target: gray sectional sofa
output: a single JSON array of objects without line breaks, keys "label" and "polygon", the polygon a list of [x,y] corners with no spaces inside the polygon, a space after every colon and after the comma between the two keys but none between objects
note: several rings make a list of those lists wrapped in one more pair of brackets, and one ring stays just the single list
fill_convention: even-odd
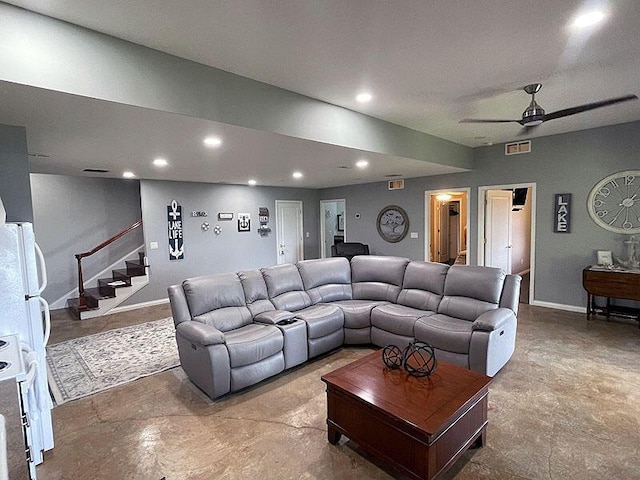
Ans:
[{"label": "gray sectional sofa", "polygon": [[492,376],[504,366],[514,352],[520,282],[520,277],[495,268],[457,265],[453,266],[389,256],[356,256],[351,261],[339,257],[304,261],[243,272],[209,275],[185,280],[182,284],[169,287],[168,291],[176,330],[176,338],[182,367],[192,381],[210,397],[215,398],[242,389],[343,345],[373,345],[382,347],[392,343],[402,348],[415,340],[427,342],[434,347],[437,358]]}]

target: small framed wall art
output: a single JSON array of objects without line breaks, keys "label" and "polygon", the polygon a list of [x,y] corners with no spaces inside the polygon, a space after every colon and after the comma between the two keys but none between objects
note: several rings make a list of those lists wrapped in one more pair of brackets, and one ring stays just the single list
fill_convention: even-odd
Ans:
[{"label": "small framed wall art", "polygon": [[238,232],[246,232],[250,231],[250,213],[238,213]]}]

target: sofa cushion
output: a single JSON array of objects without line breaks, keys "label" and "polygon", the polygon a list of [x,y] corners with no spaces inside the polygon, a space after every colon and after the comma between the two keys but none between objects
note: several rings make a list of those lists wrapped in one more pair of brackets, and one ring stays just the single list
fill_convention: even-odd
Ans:
[{"label": "sofa cushion", "polygon": [[473,331],[472,327],[473,323],[468,321],[440,314],[436,314],[431,316],[421,318],[416,321],[415,328],[415,337],[417,341],[425,342],[440,350],[461,354],[468,354]]},{"label": "sofa cushion", "polygon": [[444,289],[444,295],[449,296],[461,296],[473,298],[489,303],[498,304],[502,293],[503,285],[506,274],[502,269],[498,268],[479,266],[455,265],[450,267],[446,277]]},{"label": "sofa cushion", "polygon": [[292,264],[284,264],[261,269],[265,282],[270,300],[277,309],[282,310],[296,311],[302,309],[311,305],[311,300],[304,288],[303,282],[299,272],[296,266]]},{"label": "sofa cushion", "polygon": [[275,308],[269,299],[266,285],[261,270],[250,270],[248,271],[242,271],[238,273],[244,292],[247,306],[253,317],[263,312],[275,310]]},{"label": "sofa cushion", "polygon": [[229,355],[231,368],[247,365],[260,361],[282,351],[284,344],[282,332],[277,327],[268,325],[256,324],[252,324],[230,331],[225,334],[225,340]]},{"label": "sofa cushion", "polygon": [[322,304],[317,304],[295,312],[297,318],[307,322],[307,330],[308,338],[311,339],[323,337],[343,328],[344,324],[344,317],[342,311],[337,306]]},{"label": "sofa cushion", "polygon": [[251,322],[251,314],[246,306],[243,288],[237,274],[224,273],[197,277],[185,280],[182,285],[190,312],[193,319],[210,325],[222,331],[238,328]]},{"label": "sofa cushion", "polygon": [[332,302],[331,305],[338,306],[343,311],[344,317],[344,327],[354,329],[371,327],[371,312],[374,307],[387,304],[389,302],[370,300],[345,300],[343,301]]},{"label": "sofa cushion", "polygon": [[414,337],[414,326],[417,319],[425,316],[432,315],[436,312],[420,310],[401,305],[393,304],[385,304],[387,305],[378,306],[373,309],[371,313],[371,325],[383,330],[399,335]]},{"label": "sofa cushion", "polygon": [[442,298],[446,276],[449,266],[445,264],[431,262],[411,261],[406,268],[403,280],[402,289],[398,296],[397,303],[403,305],[423,310],[437,311],[438,306]]},{"label": "sofa cushion", "polygon": [[446,277],[444,292],[444,296],[438,307],[438,313],[457,318],[473,321],[484,312],[498,308],[505,277],[505,273],[500,269],[491,267],[454,265],[449,270]]},{"label": "sofa cushion", "polygon": [[398,295],[400,292],[406,266],[410,261],[405,258],[380,256],[356,256],[351,261],[351,272],[353,295],[353,299],[378,300],[396,302]]},{"label": "sofa cushion", "polygon": [[327,302],[342,300],[348,300],[352,298],[351,277],[351,271],[349,261],[345,258],[326,258],[322,259],[307,260],[298,262],[297,266],[305,288],[311,299],[312,303]]}]

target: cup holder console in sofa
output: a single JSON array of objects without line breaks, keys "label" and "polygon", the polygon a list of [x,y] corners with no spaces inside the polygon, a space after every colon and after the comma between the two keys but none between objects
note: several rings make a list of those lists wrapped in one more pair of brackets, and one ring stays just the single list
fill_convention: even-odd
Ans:
[{"label": "cup holder console in sofa", "polygon": [[249,386],[343,345],[372,344],[379,347],[394,343],[402,348],[414,340],[427,342],[434,347],[437,358],[492,376],[506,364],[514,351],[520,281],[518,275],[508,275],[496,268],[433,263],[386,256],[356,256],[350,261],[341,257],[312,260],[235,273],[216,274],[188,279],[168,289],[176,332],[176,338],[182,367],[192,381],[213,399]]}]

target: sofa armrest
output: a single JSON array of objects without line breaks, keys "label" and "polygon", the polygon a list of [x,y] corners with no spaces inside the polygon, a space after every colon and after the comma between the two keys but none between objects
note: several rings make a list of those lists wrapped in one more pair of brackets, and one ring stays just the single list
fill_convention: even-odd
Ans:
[{"label": "sofa armrest", "polygon": [[295,315],[294,313],[284,310],[270,310],[259,314],[254,317],[254,321],[260,323],[275,325],[279,323],[279,322],[291,320]]},{"label": "sofa armrest", "polygon": [[176,331],[189,340],[203,346],[222,344],[225,342],[225,336],[221,331],[209,325],[195,321],[188,321],[177,324]]},{"label": "sofa armrest", "polygon": [[515,316],[513,311],[507,308],[499,308],[494,310],[488,311],[480,315],[473,323],[472,328],[473,330],[492,331],[499,329],[515,320]]}]

